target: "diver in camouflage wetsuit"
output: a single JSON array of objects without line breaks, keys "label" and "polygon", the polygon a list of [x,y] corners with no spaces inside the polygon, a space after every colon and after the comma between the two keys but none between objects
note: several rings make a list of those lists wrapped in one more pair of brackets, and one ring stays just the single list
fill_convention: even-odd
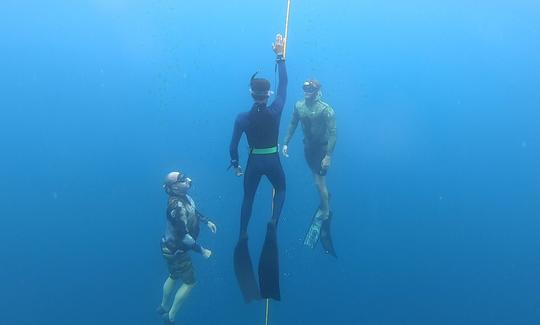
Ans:
[{"label": "diver in camouflage wetsuit", "polygon": [[[168,196],[166,215],[166,230],[161,242],[161,252],[166,262],[169,271],[169,275],[164,283],[162,301],[157,310],[165,325],[173,325],[177,313],[196,283],[195,274],[189,252],[193,251],[199,253],[205,258],[209,258],[213,252],[203,247],[197,241],[200,229],[200,224],[206,225],[212,233],[216,233],[217,228],[215,224],[198,211],[193,200],[188,194],[192,181],[183,173],[176,171],[167,175],[163,187]],[[182,284],[174,294],[175,285],[181,280]],[[169,310],[168,306],[172,295],[174,299]]]},{"label": "diver in camouflage wetsuit", "polygon": [[323,221],[329,218],[330,214],[329,197],[325,176],[331,164],[331,159],[336,143],[336,130],[335,113],[332,107],[321,99],[322,97],[320,90],[321,86],[317,80],[307,80],[303,85],[304,95],[304,99],[296,102],[293,114],[284,143],[282,150],[284,156],[288,157],[288,145],[297,127],[299,122],[301,122],[304,136],[304,148],[305,158],[314,176],[316,186],[320,196],[320,203],[319,210],[316,214],[319,221]]}]

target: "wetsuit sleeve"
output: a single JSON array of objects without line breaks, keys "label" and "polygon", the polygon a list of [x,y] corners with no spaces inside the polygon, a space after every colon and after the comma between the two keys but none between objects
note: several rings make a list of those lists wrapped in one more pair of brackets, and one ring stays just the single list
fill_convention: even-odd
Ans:
[{"label": "wetsuit sleeve", "polygon": [[287,133],[284,140],[284,145],[288,145],[291,139],[294,134],[299,122],[299,114],[297,109],[295,105],[295,107],[293,111],[293,115],[290,123],[288,129]]},{"label": "wetsuit sleeve", "polygon": [[183,245],[187,248],[199,253],[202,253],[202,246],[198,244],[192,236],[188,234],[186,234],[182,240]]},{"label": "wetsuit sleeve", "polygon": [[197,218],[198,216],[199,221],[205,224],[208,224],[209,220],[210,222],[209,218],[204,215],[198,210],[196,210]]},{"label": "wetsuit sleeve", "polygon": [[238,147],[241,136],[243,132],[241,125],[241,118],[240,116],[236,118],[235,122],[232,136],[229,149],[231,164],[232,167],[237,168],[239,165],[239,158]]},{"label": "wetsuit sleeve", "polygon": [[327,154],[331,156],[333,152],[336,144],[337,135],[336,124],[335,114],[333,109],[329,109],[327,115],[328,137],[328,141]]},{"label": "wetsuit sleeve", "polygon": [[276,98],[273,104],[276,113],[281,114],[284,105],[286,100],[287,91],[288,77],[284,58],[282,56],[278,56],[276,60],[278,69],[279,79],[277,91]]}]

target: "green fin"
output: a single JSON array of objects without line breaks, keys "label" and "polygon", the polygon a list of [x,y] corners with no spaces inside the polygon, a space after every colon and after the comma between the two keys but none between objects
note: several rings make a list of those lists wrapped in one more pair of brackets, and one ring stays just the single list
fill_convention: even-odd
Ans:
[{"label": "green fin", "polygon": [[330,214],[328,218],[322,222],[322,228],[321,226],[320,236],[321,244],[326,254],[328,254],[337,258],[337,257],[331,236],[331,231],[330,227],[332,218],[332,212],[330,212]]},{"label": "green fin", "polygon": [[321,228],[323,222],[320,218],[321,210],[318,208],[312,218],[312,221],[305,238],[304,241],[304,245],[305,245],[313,249],[316,245],[319,239]]}]

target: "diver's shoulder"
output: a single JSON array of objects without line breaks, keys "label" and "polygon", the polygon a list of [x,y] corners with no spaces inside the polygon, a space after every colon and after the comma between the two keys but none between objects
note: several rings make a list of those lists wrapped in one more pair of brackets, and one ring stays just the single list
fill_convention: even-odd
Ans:
[{"label": "diver's shoulder", "polygon": [[325,101],[321,99],[318,100],[318,101],[320,105],[324,107],[325,108],[330,108],[330,109],[332,108],[330,104]]},{"label": "diver's shoulder", "polygon": [[249,111],[244,111],[246,112],[241,112],[236,115],[235,122],[237,123],[241,123],[245,122],[248,118],[249,114]]},{"label": "diver's shoulder", "polygon": [[302,112],[308,110],[308,108],[305,99],[299,99],[295,104],[295,110],[299,112]]},{"label": "diver's shoulder", "polygon": [[333,107],[328,103],[322,100],[319,100],[320,105],[321,105],[324,111],[325,109],[328,113],[332,115],[335,114]]},{"label": "diver's shoulder", "polygon": [[186,194],[187,203],[193,208],[194,208],[195,210],[196,206],[194,199],[188,194]]},{"label": "diver's shoulder", "polygon": [[248,116],[250,111],[245,111],[238,113],[236,117],[236,119],[239,119],[244,118]]}]

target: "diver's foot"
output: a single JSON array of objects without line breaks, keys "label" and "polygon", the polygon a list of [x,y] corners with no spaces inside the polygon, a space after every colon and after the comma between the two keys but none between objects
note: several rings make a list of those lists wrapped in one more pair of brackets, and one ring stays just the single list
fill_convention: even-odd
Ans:
[{"label": "diver's foot", "polygon": [[168,312],[164,314],[162,314],[162,319],[165,325],[173,325],[175,324],[174,321],[173,321],[169,318],[169,314]]},{"label": "diver's foot", "polygon": [[162,318],[164,314],[168,314],[169,310],[164,307],[161,304],[156,310],[157,314],[158,313]]},{"label": "diver's foot", "polygon": [[330,215],[330,211],[329,210],[325,210],[319,209],[318,213],[316,218],[320,221],[322,222],[328,219]]}]

